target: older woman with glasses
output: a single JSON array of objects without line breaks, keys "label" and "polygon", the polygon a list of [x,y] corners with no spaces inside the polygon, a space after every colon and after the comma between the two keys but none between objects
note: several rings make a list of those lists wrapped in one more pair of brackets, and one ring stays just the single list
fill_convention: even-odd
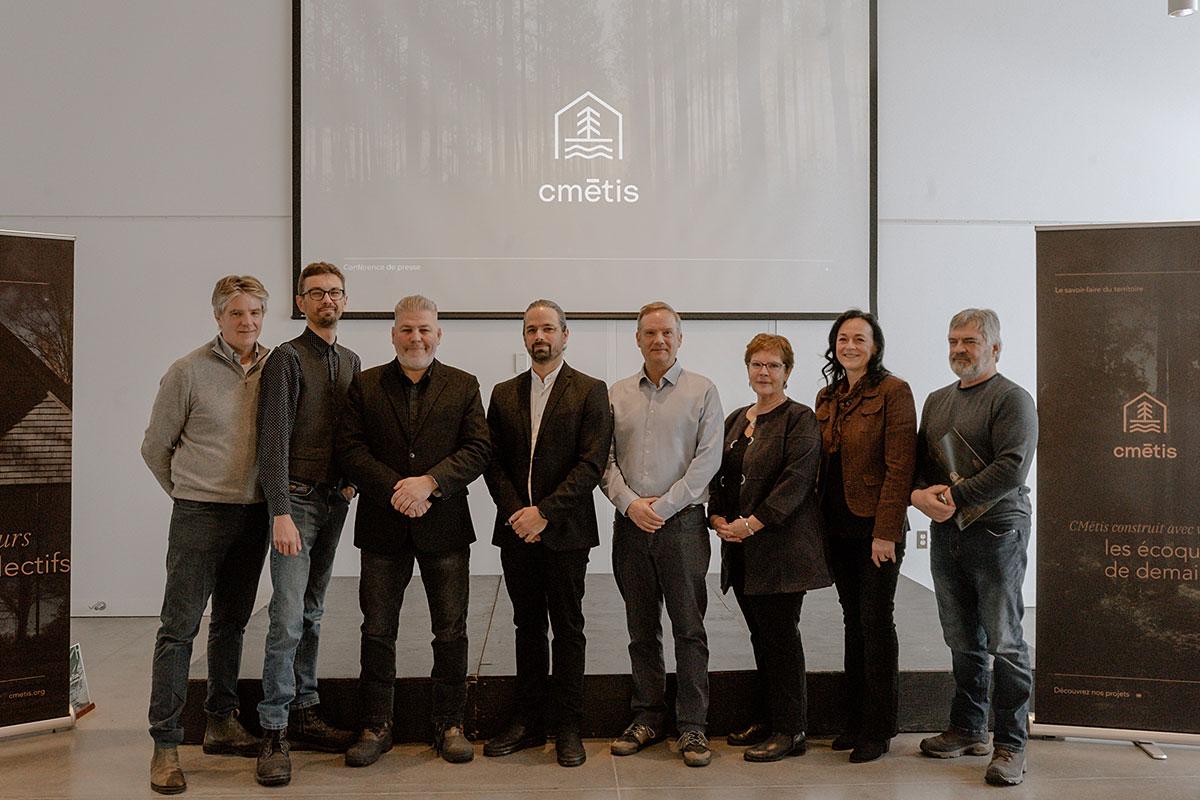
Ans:
[{"label": "older woman with glasses", "polygon": [[746,761],[765,762],[803,754],[806,748],[806,683],[804,653],[798,624],[805,592],[832,584],[825,557],[820,515],[815,489],[820,458],[820,431],[813,410],[788,398],[784,390],[795,362],[792,347],[785,337],[759,333],[744,351],[749,383],[756,397],[754,404],[737,409],[726,418],[723,465],[710,488],[709,523],[722,540],[722,590],[732,589],[748,624],[757,669],[754,714],[743,729],[728,736],[730,745],[752,745],[743,753]]},{"label": "older woman with glasses", "polygon": [[875,316],[853,308],[839,316],[830,329],[823,373],[828,384],[816,396],[816,414],[822,434],[821,504],[829,537],[830,562],[844,616],[845,731],[833,741],[834,750],[851,750],[849,761],[859,763],[882,757],[897,732],[898,680],[898,642],[893,618],[895,594],[907,527],[907,511],[915,464],[916,414],[909,384],[890,374],[883,365],[884,337]]}]

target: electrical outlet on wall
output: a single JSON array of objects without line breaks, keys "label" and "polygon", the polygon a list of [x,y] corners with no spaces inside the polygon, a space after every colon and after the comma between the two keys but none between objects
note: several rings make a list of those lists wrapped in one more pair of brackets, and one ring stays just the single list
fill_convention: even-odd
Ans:
[{"label": "electrical outlet on wall", "polygon": [[927,549],[929,545],[929,534],[928,530],[918,530],[916,533],[916,547],[919,549]]}]

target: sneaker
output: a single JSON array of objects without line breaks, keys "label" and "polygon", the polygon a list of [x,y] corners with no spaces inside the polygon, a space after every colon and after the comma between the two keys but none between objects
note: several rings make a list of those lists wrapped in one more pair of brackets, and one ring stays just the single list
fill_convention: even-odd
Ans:
[{"label": "sneaker", "polygon": [[310,750],[329,753],[344,753],[354,742],[356,738],[352,732],[335,728],[322,720],[318,713],[318,706],[311,706],[300,709],[293,709],[289,715],[287,734],[293,750]]},{"label": "sneaker", "polygon": [[1026,758],[1024,750],[1013,750],[1003,746],[997,746],[995,750],[993,756],[985,774],[985,780],[988,784],[996,786],[1010,786],[1022,783],[1024,774],[1027,770]]},{"label": "sneaker", "polygon": [[156,744],[154,750],[150,770],[150,786],[155,793],[170,795],[181,793],[187,789],[186,780],[180,765],[177,748],[173,746],[160,746]]},{"label": "sneaker", "polygon": [[955,728],[951,728],[936,736],[923,739],[920,743],[920,750],[926,756],[938,758],[952,758],[964,755],[987,755],[992,751],[987,739],[987,734],[969,734]]},{"label": "sneaker", "polygon": [[263,786],[281,786],[290,783],[291,775],[290,748],[286,730],[266,730],[263,738],[256,766],[256,782]]},{"label": "sneaker", "polygon": [[368,727],[364,729],[358,738],[345,753],[345,764],[350,767],[364,767],[373,764],[385,753],[393,748],[391,723],[378,727]]},{"label": "sneaker", "polygon": [[650,744],[657,740],[657,734],[653,729],[643,723],[635,722],[628,726],[621,736],[611,742],[610,750],[613,755],[622,756],[635,754]]},{"label": "sneaker", "polygon": [[204,736],[202,749],[205,754],[214,755],[235,755],[247,757],[258,757],[260,740],[248,733],[238,719],[238,712],[235,710],[225,715],[209,715]]},{"label": "sneaker", "polygon": [[438,734],[435,741],[437,751],[446,762],[453,763],[465,763],[471,761],[474,756],[474,748],[472,744],[466,737],[460,725],[449,725],[441,730]]},{"label": "sneaker", "polygon": [[684,731],[677,741],[678,748],[682,755],[685,764],[690,767],[701,767],[706,766],[712,761],[712,753],[706,736],[703,732],[695,730]]}]

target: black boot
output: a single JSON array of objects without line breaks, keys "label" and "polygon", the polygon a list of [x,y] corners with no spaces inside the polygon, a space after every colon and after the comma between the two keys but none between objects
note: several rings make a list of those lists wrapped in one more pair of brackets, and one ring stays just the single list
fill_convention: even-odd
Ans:
[{"label": "black boot", "polygon": [[311,750],[330,753],[344,753],[354,742],[356,737],[353,733],[333,727],[321,719],[317,710],[319,706],[311,706],[293,710],[289,713],[288,730],[289,738],[295,750]]},{"label": "black boot", "polygon": [[290,749],[286,730],[266,730],[256,764],[256,779],[259,784],[265,786],[282,786],[290,783],[291,775]]}]

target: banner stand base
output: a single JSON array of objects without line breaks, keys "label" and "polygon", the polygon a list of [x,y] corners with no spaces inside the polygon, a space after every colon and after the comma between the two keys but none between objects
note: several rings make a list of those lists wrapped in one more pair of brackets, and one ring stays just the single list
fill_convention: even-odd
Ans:
[{"label": "banner stand base", "polygon": [[1151,731],[1049,724],[1030,722],[1029,732],[1031,736],[1059,738],[1069,737],[1123,741],[1132,743],[1154,760],[1166,760],[1167,756],[1158,745],[1169,744],[1200,747],[1200,734],[1160,731]]},{"label": "banner stand base", "polygon": [[25,723],[4,727],[0,727],[0,740],[8,739],[44,733],[52,733],[73,728],[76,721],[76,714],[72,707],[68,716]]},{"label": "banner stand base", "polygon": [[1147,741],[1140,741],[1136,740],[1132,743],[1143,751],[1148,757],[1154,760],[1167,760],[1167,754],[1153,742]]}]

